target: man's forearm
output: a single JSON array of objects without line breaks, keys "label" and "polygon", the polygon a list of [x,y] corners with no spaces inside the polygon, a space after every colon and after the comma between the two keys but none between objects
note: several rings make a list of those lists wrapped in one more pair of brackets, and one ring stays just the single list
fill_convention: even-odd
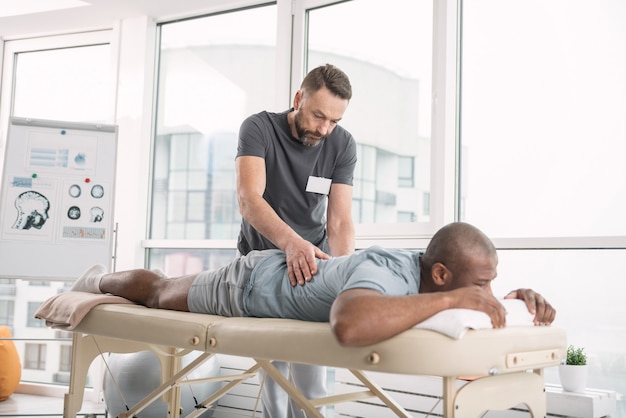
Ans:
[{"label": "man's forearm", "polygon": [[300,236],[286,223],[282,220],[265,200],[261,199],[260,201],[254,202],[247,205],[242,205],[242,215],[258,232],[264,236],[280,249],[284,250],[290,241]]},{"label": "man's forearm", "polygon": [[327,229],[328,235],[328,242],[330,250],[330,255],[335,256],[349,255],[355,251],[355,233],[354,224],[350,221],[346,221],[335,227],[328,225]]}]

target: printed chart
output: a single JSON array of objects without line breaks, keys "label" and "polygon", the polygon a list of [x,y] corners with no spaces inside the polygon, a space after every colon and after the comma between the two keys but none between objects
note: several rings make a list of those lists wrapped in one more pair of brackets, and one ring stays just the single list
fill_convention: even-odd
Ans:
[{"label": "printed chart", "polygon": [[98,263],[110,267],[112,256],[113,205],[117,134],[117,126],[16,118],[12,118],[9,125],[0,198],[0,277],[75,278],[91,265]]}]

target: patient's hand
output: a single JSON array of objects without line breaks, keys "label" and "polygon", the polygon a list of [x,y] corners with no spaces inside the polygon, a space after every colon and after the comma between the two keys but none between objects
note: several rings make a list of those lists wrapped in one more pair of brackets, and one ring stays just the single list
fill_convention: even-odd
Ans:
[{"label": "patient's hand", "polygon": [[534,325],[549,325],[554,321],[556,314],[556,310],[538,293],[531,289],[518,289],[511,292],[505,296],[505,299],[517,299],[524,300],[527,306],[529,311],[535,315],[534,320]]},{"label": "patient's hand", "polygon": [[468,286],[455,289],[444,293],[451,297],[452,303],[448,308],[456,308],[477,310],[486,313],[490,318],[494,328],[501,328],[506,326],[506,311],[504,307],[493,295],[490,290],[486,290],[479,286]]}]

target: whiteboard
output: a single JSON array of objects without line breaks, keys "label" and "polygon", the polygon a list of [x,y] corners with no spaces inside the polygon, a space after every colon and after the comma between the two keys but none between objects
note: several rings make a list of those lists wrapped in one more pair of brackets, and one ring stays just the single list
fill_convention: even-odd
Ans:
[{"label": "whiteboard", "polygon": [[112,264],[114,224],[113,216],[117,138],[117,126],[19,118],[13,117],[9,122],[0,195],[0,278],[74,279],[93,264],[103,264],[110,270]]}]

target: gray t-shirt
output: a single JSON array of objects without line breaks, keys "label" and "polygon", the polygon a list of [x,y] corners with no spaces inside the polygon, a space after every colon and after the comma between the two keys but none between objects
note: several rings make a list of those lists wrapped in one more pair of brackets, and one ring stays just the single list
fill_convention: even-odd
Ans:
[{"label": "gray t-shirt", "polygon": [[[287,119],[290,110],[280,113],[262,112],[249,117],[242,123],[239,134],[237,156],[257,156],[265,159],[266,171],[266,187],[263,197],[276,212],[280,218],[296,231],[301,237],[326,251],[326,209],[327,195],[305,191],[310,176],[331,179],[332,183],[338,183],[352,185],[356,156],[356,144],[351,134],[340,126],[336,126],[330,135],[316,147],[308,147],[298,142],[291,134]],[[238,240],[238,251],[245,255],[251,250],[272,249],[276,247],[243,219]]]},{"label": "gray t-shirt", "polygon": [[277,253],[263,258],[254,268],[243,294],[243,308],[247,316],[286,318],[310,321],[325,322],[329,320],[330,307],[340,293],[349,289],[362,288],[375,290],[385,295],[400,296],[418,293],[420,284],[419,261],[422,252],[399,249],[385,249],[375,246],[357,252],[349,256],[336,257],[328,260],[318,260],[318,272],[311,281],[303,286],[291,287],[287,275],[287,268],[284,253]]}]

